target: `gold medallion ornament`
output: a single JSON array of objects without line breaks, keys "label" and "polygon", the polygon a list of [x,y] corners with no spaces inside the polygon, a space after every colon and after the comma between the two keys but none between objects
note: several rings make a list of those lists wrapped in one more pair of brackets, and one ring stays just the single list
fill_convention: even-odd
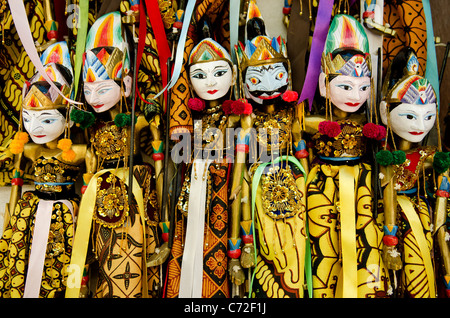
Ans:
[{"label": "gold medallion ornament", "polygon": [[93,218],[98,224],[113,228],[118,227],[122,225],[128,215],[129,210],[127,190],[123,181],[111,173],[106,173],[97,179],[97,187],[96,208]]},{"label": "gold medallion ornament", "polygon": [[362,156],[365,152],[365,148],[363,132],[363,127],[356,122],[349,120],[339,122],[341,132],[335,137],[331,137],[319,132],[314,135],[313,138],[318,154],[325,157],[357,157]]},{"label": "gold medallion ornament", "polygon": [[[273,149],[285,149],[289,143],[291,127],[293,122],[293,116],[290,110],[281,108],[279,111],[274,114],[268,114],[260,112],[256,110],[254,112],[256,116],[255,125],[258,130],[257,138],[258,146],[267,147],[267,151],[269,152]],[[266,133],[264,134],[258,133],[262,129]]]},{"label": "gold medallion ornament", "polygon": [[281,168],[277,164],[277,166],[270,167],[268,173],[262,177],[262,196],[265,213],[274,219],[283,219],[291,217],[300,212],[301,213],[305,211],[305,205],[301,203],[301,199],[302,195],[295,182],[291,169]]},{"label": "gold medallion ornament", "polygon": [[105,160],[117,159],[129,156],[128,138],[128,134],[127,129],[121,128],[112,123],[108,123],[98,129],[97,129],[91,140],[94,146],[96,155],[99,157],[100,161]]}]

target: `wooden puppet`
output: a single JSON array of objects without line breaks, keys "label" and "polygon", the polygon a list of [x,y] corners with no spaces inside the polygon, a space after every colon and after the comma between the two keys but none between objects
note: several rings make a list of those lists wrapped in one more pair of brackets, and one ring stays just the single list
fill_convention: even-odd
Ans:
[{"label": "wooden puppet", "polygon": [[307,157],[304,143],[300,139],[300,124],[292,103],[297,101],[297,94],[290,90],[290,70],[285,41],[281,37],[271,38],[265,34],[264,22],[255,1],[250,1],[247,20],[247,40],[245,44],[239,43],[236,48],[236,53],[241,81],[241,107],[236,103],[233,112],[241,115],[240,131],[237,136],[236,155],[233,171],[232,204],[232,214],[229,251],[236,255],[230,259],[230,274],[235,285],[243,284],[242,272],[248,271],[249,297],[304,297],[304,285],[310,283],[308,270],[309,256],[306,223],[306,202],[305,191],[306,171],[301,162]]},{"label": "wooden puppet", "polygon": [[[15,154],[15,168],[9,207],[11,214],[0,242],[0,297],[5,298],[29,297],[34,298],[41,297],[45,298],[64,297],[69,264],[73,245],[74,226],[78,211],[79,198],[75,191],[75,183],[86,155],[86,145],[73,145],[68,135],[69,126],[73,124],[67,120],[69,109],[66,100],[37,73],[24,85],[22,111],[23,126],[27,132],[19,131],[11,143],[10,149]],[[66,42],[56,42],[47,48],[40,57],[48,75],[64,95],[69,98],[73,81],[72,67]],[[35,190],[21,194],[23,167],[27,161],[31,161],[34,173]]]},{"label": "wooden puppet", "polygon": [[[184,298],[188,297],[205,298],[231,297],[227,268],[228,260],[227,252],[228,236],[228,195],[231,165],[226,159],[226,129],[237,122],[230,113],[231,102],[229,98],[236,79],[236,70],[231,61],[231,57],[225,48],[210,38],[205,38],[196,45],[191,52],[188,62],[188,70],[190,81],[195,97],[189,99],[188,105],[194,119],[194,151],[189,152],[180,195],[177,202],[173,245],[168,265],[168,281],[165,296],[169,298],[177,297]],[[188,134],[183,136],[183,141],[187,137],[192,136]]]},{"label": "wooden puppet", "polygon": [[[417,298],[434,298],[437,294],[435,267],[436,260],[440,260],[444,278],[448,289],[449,260],[446,223],[448,188],[448,154],[441,152],[440,146],[427,145],[423,142],[438,120],[438,110],[436,96],[432,86],[428,80],[418,75],[419,62],[412,48],[404,48],[397,55],[388,69],[383,89],[384,96],[380,105],[380,116],[388,131],[385,148],[377,153],[377,160],[383,168],[381,177],[384,188],[383,202],[384,218],[384,255],[386,266],[392,271],[393,275],[395,293],[397,297]],[[433,257],[433,252],[436,240],[440,253]],[[434,217],[432,211],[434,205]],[[435,196],[429,195],[434,192]]]},{"label": "wooden puppet", "polygon": [[331,23],[323,51],[319,87],[320,93],[325,99],[326,116],[311,116],[306,118],[306,131],[311,134],[315,150],[307,183],[307,206],[311,244],[314,297],[342,297],[346,298],[385,297],[388,289],[387,271],[382,261],[381,254],[383,237],[374,217],[372,179],[370,163],[374,160],[369,150],[370,143],[379,142],[385,135],[384,127],[377,125],[371,107],[364,106],[373,99],[372,91],[371,65],[367,38],[361,25],[352,16],[337,14]]},{"label": "wooden puppet", "polygon": [[[66,297],[85,297],[80,288],[84,291],[88,275],[91,280],[88,284],[93,297],[106,298],[106,297],[135,298],[158,297],[160,290],[160,278],[159,267],[147,267],[147,259],[161,243],[158,232],[159,212],[155,181],[154,167],[142,161],[139,145],[139,137],[143,129],[148,129],[148,123],[142,114],[136,111],[134,134],[131,136],[131,116],[126,99],[131,94],[133,77],[131,66],[132,59],[126,33],[122,25],[120,12],[114,11],[98,18],[88,32],[82,73],[84,97],[95,114],[94,119],[91,113],[79,109],[72,116],[89,129],[91,147],[86,157],[86,172],[82,178],[85,184],[80,205],[80,214],[74,244],[74,252],[71,261],[71,268],[74,274],[73,287],[67,290]],[[133,155],[134,167],[129,167],[130,151]],[[131,138],[135,147],[130,149]],[[84,269],[86,265],[90,265],[90,271]],[[80,283],[82,272],[86,274]]]}]

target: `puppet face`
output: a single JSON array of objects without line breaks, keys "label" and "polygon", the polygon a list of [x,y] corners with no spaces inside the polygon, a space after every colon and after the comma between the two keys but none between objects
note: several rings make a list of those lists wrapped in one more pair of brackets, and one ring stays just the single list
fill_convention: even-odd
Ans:
[{"label": "puppet face", "polygon": [[221,60],[214,61],[194,64],[190,68],[190,80],[196,94],[203,100],[216,100],[226,95],[233,83],[233,72],[228,62]]},{"label": "puppet face", "polygon": [[[352,113],[358,111],[362,105],[366,102],[370,95],[370,89],[371,85],[370,81],[370,77],[356,77],[344,75],[339,75],[332,79],[329,84],[329,98],[333,105],[344,112]],[[324,73],[321,73],[319,81],[320,81],[320,92],[323,97],[326,97],[325,77]]]},{"label": "puppet face", "polygon": [[255,66],[249,66],[246,71],[244,89],[246,97],[259,104],[270,104],[275,102],[287,90],[289,81],[289,75],[283,63],[274,63],[274,64]]},{"label": "puppet face", "polygon": [[44,144],[55,140],[64,133],[65,125],[66,121],[64,116],[56,109],[42,110],[26,110],[24,109],[22,114],[24,123],[24,127],[30,136],[33,142],[37,144]]},{"label": "puppet face", "polygon": [[131,90],[131,77],[127,75],[124,79],[125,92],[122,93],[121,87],[112,79],[95,81],[93,82],[84,82],[84,93],[87,103],[92,106],[95,112],[100,113],[104,112],[110,109],[116,105],[120,101],[122,94],[126,97],[130,96]]},{"label": "puppet face", "polygon": [[[421,142],[434,126],[436,119],[436,114],[437,112],[435,103],[431,103],[422,105],[402,103],[394,108],[389,114],[390,118],[390,124],[394,133],[404,140],[415,143]],[[383,101],[380,105],[380,113],[383,123],[387,124],[387,115],[386,102]]]}]

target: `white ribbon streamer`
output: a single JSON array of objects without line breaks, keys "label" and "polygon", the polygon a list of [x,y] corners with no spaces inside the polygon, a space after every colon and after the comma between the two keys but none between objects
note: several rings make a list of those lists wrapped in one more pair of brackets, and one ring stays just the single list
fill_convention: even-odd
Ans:
[{"label": "white ribbon streamer", "polygon": [[25,283],[24,298],[39,298],[39,294],[41,286],[42,276],[44,267],[45,257],[47,253],[47,248],[53,205],[58,202],[67,206],[72,214],[72,219],[74,215],[72,202],[65,200],[41,200],[38,203],[37,210],[35,216],[35,223],[30,255],[28,265],[27,275]]},{"label": "white ribbon streamer", "polygon": [[240,0],[230,0],[229,8],[230,14],[230,23],[229,21],[230,27],[230,52],[234,63],[236,63],[236,56],[234,48],[238,44],[239,26],[240,3]]},{"label": "white ribbon streamer", "polygon": [[191,177],[191,183],[188,210],[185,245],[182,259],[179,294],[179,298],[202,298],[203,263],[203,251],[204,239],[205,217],[206,191],[207,178],[202,177],[207,174],[207,169],[212,160],[195,159],[192,166]]}]

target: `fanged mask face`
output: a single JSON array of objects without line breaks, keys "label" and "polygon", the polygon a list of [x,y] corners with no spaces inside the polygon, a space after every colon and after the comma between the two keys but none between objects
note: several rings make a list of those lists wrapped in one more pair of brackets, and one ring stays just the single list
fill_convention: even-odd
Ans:
[{"label": "fanged mask face", "polygon": [[287,90],[289,81],[289,75],[283,63],[274,63],[274,64],[255,66],[249,66],[246,71],[244,89],[246,97],[259,104],[270,104],[275,102]]}]

